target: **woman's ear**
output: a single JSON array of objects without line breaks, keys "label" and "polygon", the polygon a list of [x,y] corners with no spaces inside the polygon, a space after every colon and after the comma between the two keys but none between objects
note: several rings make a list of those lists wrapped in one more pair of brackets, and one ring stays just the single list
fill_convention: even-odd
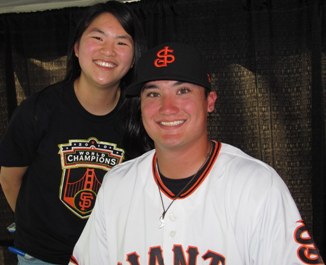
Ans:
[{"label": "woman's ear", "polygon": [[76,57],[80,56],[79,55],[79,42],[76,42],[74,45],[74,52]]},{"label": "woman's ear", "polygon": [[132,62],[130,66],[130,68],[131,70],[134,66],[135,62],[135,57],[134,57]]}]

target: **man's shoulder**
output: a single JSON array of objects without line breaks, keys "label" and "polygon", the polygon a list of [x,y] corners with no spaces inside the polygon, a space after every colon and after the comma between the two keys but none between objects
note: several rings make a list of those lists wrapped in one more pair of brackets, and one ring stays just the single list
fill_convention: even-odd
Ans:
[{"label": "man's shoulder", "polygon": [[106,173],[106,176],[109,176],[111,180],[115,179],[121,180],[121,178],[127,178],[131,176],[138,177],[145,175],[144,173],[148,170],[152,168],[152,162],[155,151],[154,149],[149,151],[148,151],[140,156],[117,165],[110,170],[110,171]]},{"label": "man's shoulder", "polygon": [[271,166],[266,163],[263,161],[250,155],[237,147],[234,146],[229,144],[223,143],[222,146],[219,157],[220,156],[224,161],[224,163],[232,163],[230,164],[236,163],[240,166],[244,166],[244,165],[256,167],[261,168],[259,167],[265,168],[268,170],[272,170]]},{"label": "man's shoulder", "polygon": [[226,180],[231,181],[235,181],[240,185],[243,181],[243,185],[247,186],[247,184],[251,181],[255,187],[255,185],[263,184],[263,186],[270,186],[274,183],[279,181],[280,177],[273,167],[269,165],[265,162],[254,157],[244,152],[240,149],[234,146],[223,143],[215,167],[222,176],[227,176]]},{"label": "man's shoulder", "polygon": [[147,152],[140,156],[131,160],[124,162],[115,166],[109,171],[104,176],[101,188],[103,191],[103,193],[107,200],[115,200],[116,194],[124,194],[124,197],[129,197],[129,192],[134,189],[146,186],[152,178],[152,161],[154,152],[153,150]]}]

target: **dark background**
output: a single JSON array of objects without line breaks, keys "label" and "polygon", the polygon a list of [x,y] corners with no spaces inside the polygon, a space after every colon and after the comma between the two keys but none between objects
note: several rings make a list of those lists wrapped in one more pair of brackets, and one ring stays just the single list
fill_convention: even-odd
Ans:
[{"label": "dark background", "polygon": [[[213,86],[219,95],[215,111],[210,117],[209,130],[211,137],[238,147],[275,168],[287,184],[310,231],[325,260],[326,256],[326,230],[325,127],[326,77],[326,1],[322,0],[144,0],[128,4],[135,10],[141,21],[147,37],[149,47],[164,41],[182,41],[197,46],[208,60],[213,79]],[[66,56],[68,44],[77,21],[86,8],[68,8],[41,12],[0,15],[0,137],[4,133],[10,117],[15,108],[24,98],[50,84],[61,80],[65,73]],[[13,220],[13,216],[0,189],[0,243],[4,248],[11,243],[12,237],[5,229]],[[3,264],[10,264],[12,257],[4,251]]]}]

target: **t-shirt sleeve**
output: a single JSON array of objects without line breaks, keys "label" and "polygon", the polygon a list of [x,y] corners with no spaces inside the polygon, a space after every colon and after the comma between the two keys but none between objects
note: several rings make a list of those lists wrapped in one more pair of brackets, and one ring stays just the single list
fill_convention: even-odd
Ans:
[{"label": "t-shirt sleeve", "polygon": [[39,140],[41,128],[38,128],[36,120],[37,120],[36,107],[35,109],[36,99],[36,95],[22,102],[16,109],[8,125],[7,129],[2,138],[0,144],[0,166],[28,166],[31,162],[35,156]]}]

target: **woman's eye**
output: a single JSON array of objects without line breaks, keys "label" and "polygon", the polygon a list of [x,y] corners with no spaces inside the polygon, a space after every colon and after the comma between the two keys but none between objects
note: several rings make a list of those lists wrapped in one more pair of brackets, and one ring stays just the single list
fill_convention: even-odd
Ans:
[{"label": "woman's eye", "polygon": [[125,46],[129,45],[125,42],[118,42],[118,45]]},{"label": "woman's eye", "polygon": [[91,38],[101,41],[102,39],[102,38],[98,36],[94,36]]}]

